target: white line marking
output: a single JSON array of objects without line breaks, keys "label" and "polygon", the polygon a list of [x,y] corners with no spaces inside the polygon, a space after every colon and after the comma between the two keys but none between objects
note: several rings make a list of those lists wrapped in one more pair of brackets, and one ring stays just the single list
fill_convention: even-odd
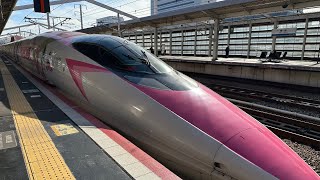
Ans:
[{"label": "white line marking", "polygon": [[22,90],[22,92],[25,94],[29,93],[33,93],[40,92],[38,89],[30,89],[26,90]]},{"label": "white line marking", "polygon": [[40,98],[42,96],[40,95],[32,95],[29,97],[34,98]]}]

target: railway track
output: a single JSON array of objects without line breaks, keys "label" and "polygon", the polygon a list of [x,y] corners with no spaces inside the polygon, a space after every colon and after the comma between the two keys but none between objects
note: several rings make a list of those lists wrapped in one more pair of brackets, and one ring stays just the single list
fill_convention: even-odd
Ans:
[{"label": "railway track", "polygon": [[294,141],[298,142],[315,147],[316,149],[320,149],[320,119],[315,118],[307,116],[299,116],[290,112],[280,111],[276,109],[250,103],[232,99],[228,99],[233,103],[252,116],[263,124],[276,134],[281,137],[290,139]]},{"label": "railway track", "polygon": [[309,110],[319,111],[320,113],[320,101],[308,98],[299,97],[290,95],[279,94],[267,92],[260,91],[246,88],[242,88],[217,84],[207,83],[203,83],[207,86],[218,93],[226,97],[230,97],[233,98],[237,97],[237,99],[245,100],[249,98],[253,99],[264,100],[262,101],[272,102],[283,103],[290,106],[297,107]]}]

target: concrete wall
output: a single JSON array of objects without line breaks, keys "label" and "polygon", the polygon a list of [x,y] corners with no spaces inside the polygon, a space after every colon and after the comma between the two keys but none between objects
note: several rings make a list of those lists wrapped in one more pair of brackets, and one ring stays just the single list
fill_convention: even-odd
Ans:
[{"label": "concrete wall", "polygon": [[261,66],[240,65],[222,64],[199,62],[192,62],[170,61],[166,60],[164,61],[174,68],[180,71],[199,73],[206,74],[223,76],[250,79],[267,81],[298,85],[308,86],[315,87],[320,87],[320,71],[314,71],[307,69],[282,68],[277,67]]}]

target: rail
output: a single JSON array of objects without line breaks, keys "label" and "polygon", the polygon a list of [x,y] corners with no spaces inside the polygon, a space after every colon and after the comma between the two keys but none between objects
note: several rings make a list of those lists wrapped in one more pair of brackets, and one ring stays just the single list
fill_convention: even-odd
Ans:
[{"label": "rail", "polygon": [[311,121],[306,117],[304,119],[302,115],[300,118],[296,117],[292,117],[292,113],[288,112],[287,113],[281,112],[281,113],[276,109],[255,104],[237,100],[228,99],[233,103],[259,121],[280,137],[291,139],[291,140],[315,147],[316,149],[320,149],[320,118],[319,121]]}]

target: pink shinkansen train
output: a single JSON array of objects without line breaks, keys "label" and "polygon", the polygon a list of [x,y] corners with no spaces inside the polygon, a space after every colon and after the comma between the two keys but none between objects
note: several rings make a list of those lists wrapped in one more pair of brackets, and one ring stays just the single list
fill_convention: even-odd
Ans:
[{"label": "pink shinkansen train", "polygon": [[10,43],[0,47],[1,51],[11,58],[14,62],[40,79],[55,86],[66,96],[103,121],[134,141],[139,146],[183,178],[190,179],[261,179],[304,180],[319,179],[318,175],[290,148],[268,129],[252,117],[213,91],[198,82],[175,70],[141,47],[127,40],[117,37],[105,35],[90,35],[72,32],[51,32]]}]

